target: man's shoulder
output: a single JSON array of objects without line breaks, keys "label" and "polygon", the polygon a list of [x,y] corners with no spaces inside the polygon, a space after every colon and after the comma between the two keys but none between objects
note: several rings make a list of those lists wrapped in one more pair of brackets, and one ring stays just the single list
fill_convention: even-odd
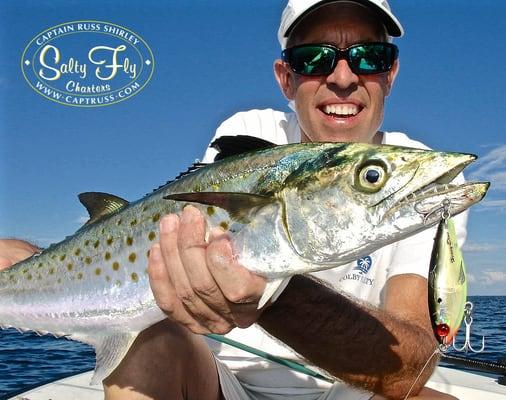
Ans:
[{"label": "man's shoulder", "polygon": [[288,113],[268,108],[269,109],[255,109],[238,112],[233,115],[221,123],[216,132],[216,136],[233,135],[246,135],[259,137],[277,144],[284,144],[300,141],[300,131],[295,114],[291,112]]},{"label": "man's shoulder", "polygon": [[400,132],[384,132],[384,137],[383,144],[391,145],[395,145],[415,148],[424,149],[430,149],[430,147],[419,141],[410,138],[406,133]]}]

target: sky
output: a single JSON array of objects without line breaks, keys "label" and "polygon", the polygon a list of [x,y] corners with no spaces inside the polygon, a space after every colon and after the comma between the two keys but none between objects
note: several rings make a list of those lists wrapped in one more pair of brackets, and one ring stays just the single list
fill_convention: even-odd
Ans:
[{"label": "sky", "polygon": [[[284,2],[275,0],[160,1],[122,2],[55,0],[48,1],[4,0],[0,9],[0,226],[0,236],[26,239],[43,246],[59,241],[79,228],[88,213],[77,200],[77,193],[88,191],[108,192],[130,200],[137,199],[178,174],[201,156],[219,123],[236,112],[253,108],[270,108],[287,111],[287,102],[280,93],[272,73],[272,62],[280,53],[276,35]],[[407,33],[395,42],[399,47],[401,68],[392,93],[388,99],[382,129],[402,131],[436,149],[476,153],[480,159],[465,173],[468,179],[490,181],[492,185],[486,199],[471,209],[464,255],[467,263],[470,295],[506,295],[506,146],[505,129],[506,49],[504,45],[506,2],[501,0],[462,1],[458,0],[391,0],[390,4]],[[142,71],[154,71],[144,88],[126,100],[103,107],[74,107],[50,101],[35,92],[23,76],[21,59],[30,41],[49,28],[69,21],[100,21],[125,27],[151,49],[154,68],[147,67]],[[82,33],[53,40],[62,47],[61,64],[70,58],[82,59],[94,37],[113,43],[110,34]],[[144,54],[129,47],[131,57]]]}]

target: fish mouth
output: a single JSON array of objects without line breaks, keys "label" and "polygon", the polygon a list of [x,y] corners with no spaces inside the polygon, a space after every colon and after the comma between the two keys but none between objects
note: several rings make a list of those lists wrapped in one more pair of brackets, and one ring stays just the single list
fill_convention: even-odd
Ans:
[{"label": "fish mouth", "polygon": [[[435,176],[430,177],[431,174],[427,174],[429,179],[406,194],[399,200],[385,213],[385,217],[394,213],[402,208],[411,207],[424,218],[424,223],[429,224],[437,222],[441,217],[441,213],[436,213],[444,210],[451,215],[458,214],[479,201],[484,197],[490,184],[489,182],[464,182],[460,184],[452,182],[466,167],[476,160],[477,156],[470,154],[466,154],[454,153],[454,165],[447,170]],[[429,165],[424,167],[421,173],[436,170]],[[412,181],[415,181],[420,172],[414,174]]]}]

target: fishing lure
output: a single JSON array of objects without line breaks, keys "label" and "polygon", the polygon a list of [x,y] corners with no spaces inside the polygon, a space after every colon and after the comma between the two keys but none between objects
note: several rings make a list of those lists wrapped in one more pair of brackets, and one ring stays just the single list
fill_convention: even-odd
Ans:
[{"label": "fishing lure", "polygon": [[454,223],[445,207],[443,211],[442,219],[439,223],[431,258],[429,276],[429,309],[434,333],[442,351],[445,351],[452,342],[463,320],[467,295],[467,284],[465,264],[461,251],[458,246]]}]

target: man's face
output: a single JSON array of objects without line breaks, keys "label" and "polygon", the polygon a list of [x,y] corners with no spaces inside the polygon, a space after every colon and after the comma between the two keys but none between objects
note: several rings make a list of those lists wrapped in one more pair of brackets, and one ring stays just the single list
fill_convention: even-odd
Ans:
[{"label": "man's face", "polygon": [[[382,138],[376,134],[382,122],[385,98],[390,92],[398,67],[397,60],[390,72],[370,75],[357,75],[351,71],[346,60],[341,59],[332,73],[327,76],[304,76],[294,73],[286,63],[277,59],[274,66],[276,76],[285,96],[291,100],[295,100],[298,119],[302,132],[302,141],[330,141],[380,143]],[[378,21],[364,8],[352,3],[338,3],[323,7],[305,18],[293,33],[293,38],[289,46],[312,43],[327,43],[343,49],[357,43],[380,41],[384,41],[384,35]]]}]

